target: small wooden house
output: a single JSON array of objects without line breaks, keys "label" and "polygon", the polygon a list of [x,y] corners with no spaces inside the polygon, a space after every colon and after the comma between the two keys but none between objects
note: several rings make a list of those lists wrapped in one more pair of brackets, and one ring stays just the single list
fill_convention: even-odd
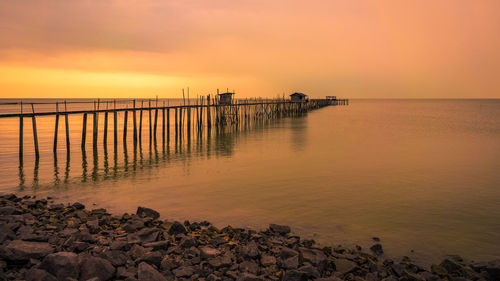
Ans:
[{"label": "small wooden house", "polygon": [[220,94],[219,95],[219,104],[222,105],[231,105],[232,103],[234,93],[228,92]]},{"label": "small wooden house", "polygon": [[307,97],[307,95],[304,95],[306,94],[295,92],[297,93],[294,93],[290,95],[292,103],[293,102],[305,102]]}]

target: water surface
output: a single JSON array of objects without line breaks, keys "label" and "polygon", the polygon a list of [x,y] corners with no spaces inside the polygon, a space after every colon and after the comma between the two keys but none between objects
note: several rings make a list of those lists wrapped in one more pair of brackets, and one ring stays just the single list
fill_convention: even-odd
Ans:
[{"label": "water surface", "polygon": [[[289,224],[296,233],[314,238],[323,244],[357,244],[370,247],[372,235],[380,238],[388,256],[408,255],[421,260],[434,261],[446,254],[458,254],[477,260],[500,258],[500,100],[354,100],[347,106],[333,106],[314,111],[302,116],[256,123],[220,131],[212,130],[209,137],[205,129],[202,136],[194,135],[176,143],[173,137],[163,146],[161,139],[149,146],[147,115],[144,115],[144,139],[141,147],[134,151],[130,136],[125,150],[120,141],[116,154],[111,144],[105,153],[101,145],[94,155],[89,137],[85,155],[80,151],[81,115],[70,115],[71,153],[68,163],[64,143],[64,121],[60,126],[60,145],[56,163],[52,154],[54,117],[38,117],[41,157],[38,166],[34,164],[30,119],[25,119],[25,154],[23,166],[19,167],[17,152],[18,140],[18,119],[0,119],[0,130],[4,136],[0,139],[0,193],[14,192],[55,196],[62,202],[76,201],[107,208],[113,212],[134,212],[138,204],[154,208],[165,218],[181,220],[208,220],[219,226],[231,225],[264,228],[270,223]],[[102,143],[102,127],[99,136]]]}]

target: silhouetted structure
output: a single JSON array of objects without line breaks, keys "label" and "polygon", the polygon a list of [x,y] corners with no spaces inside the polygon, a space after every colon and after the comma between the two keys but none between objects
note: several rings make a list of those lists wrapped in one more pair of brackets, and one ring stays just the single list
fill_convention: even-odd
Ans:
[{"label": "silhouetted structure", "polygon": [[292,103],[293,102],[305,102],[307,98],[307,95],[306,95],[302,93],[297,92],[295,93],[294,93],[290,95]]},{"label": "silhouetted structure", "polygon": [[222,105],[231,105],[234,93],[228,92],[220,94],[219,95],[219,104]]}]

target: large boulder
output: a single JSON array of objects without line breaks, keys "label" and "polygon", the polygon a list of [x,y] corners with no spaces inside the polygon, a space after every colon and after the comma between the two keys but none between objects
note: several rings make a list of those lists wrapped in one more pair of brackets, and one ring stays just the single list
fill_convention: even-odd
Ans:
[{"label": "large boulder", "polygon": [[473,268],[478,271],[485,271],[489,274],[493,281],[494,280],[500,280],[500,259],[493,260],[493,261],[477,263],[472,265]]},{"label": "large boulder", "polygon": [[100,281],[104,281],[109,280],[114,277],[115,269],[111,263],[107,260],[99,257],[88,256],[83,259],[80,269],[80,276],[79,280],[84,281],[97,277]]},{"label": "large boulder", "polygon": [[291,230],[289,226],[273,224],[271,224],[270,223],[269,228],[272,232],[276,232],[282,235],[283,235],[287,234],[291,232]]},{"label": "large boulder", "polygon": [[176,222],[173,223],[168,231],[168,234],[173,235],[181,234],[186,234],[187,232],[187,231],[184,225],[176,221]]},{"label": "large boulder", "polygon": [[18,240],[13,240],[8,243],[5,247],[2,255],[5,259],[18,262],[27,261],[32,258],[34,259],[38,259],[42,258],[51,253],[54,252],[54,248],[48,243],[42,242],[33,242]]},{"label": "large boulder", "polygon": [[41,264],[40,268],[45,270],[56,277],[59,280],[65,280],[68,278],[72,278],[77,279],[79,275],[78,255],[74,253],[70,252],[58,252],[47,255],[43,260]]},{"label": "large boulder", "polygon": [[57,281],[58,279],[44,270],[35,268],[32,268],[26,272],[25,277],[24,277],[26,281]]}]

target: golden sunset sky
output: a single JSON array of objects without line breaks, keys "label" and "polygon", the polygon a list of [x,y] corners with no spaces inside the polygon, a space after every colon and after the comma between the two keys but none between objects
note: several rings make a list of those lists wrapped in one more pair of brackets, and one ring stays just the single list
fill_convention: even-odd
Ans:
[{"label": "golden sunset sky", "polygon": [[485,98],[500,97],[500,0],[410,0],[295,1],[157,0],[55,0],[47,1],[25,0],[1,0],[0,5],[0,98],[141,97],[180,97],[182,87],[190,87],[191,95],[213,93],[216,88],[236,90],[238,97],[274,96],[301,90],[315,97],[334,95],[355,98]]}]

